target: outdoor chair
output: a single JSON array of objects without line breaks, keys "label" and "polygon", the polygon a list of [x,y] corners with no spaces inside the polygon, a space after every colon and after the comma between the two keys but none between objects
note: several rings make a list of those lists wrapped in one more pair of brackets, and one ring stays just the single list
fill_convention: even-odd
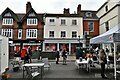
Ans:
[{"label": "outdoor chair", "polygon": [[50,69],[50,63],[48,62],[48,58],[42,58],[42,62],[44,63],[44,68]]},{"label": "outdoor chair", "polygon": [[35,71],[33,72],[30,67],[25,66],[26,76],[26,78],[29,78],[31,80],[35,77],[36,77],[41,74],[39,73],[41,72]]}]

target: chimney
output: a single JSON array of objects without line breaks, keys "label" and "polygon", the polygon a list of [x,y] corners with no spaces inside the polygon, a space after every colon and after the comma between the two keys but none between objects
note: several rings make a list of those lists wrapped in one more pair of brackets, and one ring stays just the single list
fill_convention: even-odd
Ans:
[{"label": "chimney", "polygon": [[81,12],[81,4],[79,4],[77,8],[77,14],[80,14]]},{"label": "chimney", "polygon": [[63,12],[65,15],[69,15],[70,14],[69,9],[68,7],[68,9],[64,8],[64,12]]},{"label": "chimney", "polygon": [[32,7],[30,2],[27,2],[26,7],[26,14]]}]

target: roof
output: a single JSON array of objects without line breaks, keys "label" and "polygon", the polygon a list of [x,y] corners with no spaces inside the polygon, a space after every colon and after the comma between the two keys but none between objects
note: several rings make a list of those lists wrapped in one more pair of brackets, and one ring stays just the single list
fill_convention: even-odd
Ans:
[{"label": "roof", "polygon": [[[98,19],[97,14],[96,16],[97,11],[87,10],[82,10],[81,12],[81,16],[85,19]],[[92,16],[91,17],[87,17],[86,14],[87,12],[91,12],[92,14]]]},{"label": "roof", "polygon": [[42,20],[43,16],[43,14],[37,14],[32,7],[29,12],[28,10],[28,13],[14,13],[11,9],[7,7],[0,16],[0,20],[2,20],[3,15],[8,12],[10,12],[12,16],[17,22],[21,22],[25,19],[26,19],[30,12],[34,12],[35,13],[37,18],[42,22],[43,22],[43,18]]},{"label": "roof", "polygon": [[[16,18],[14,19],[18,21],[16,22],[22,22],[28,17],[29,13],[34,12],[36,16],[34,17],[38,18],[41,22],[43,22],[43,18],[44,16],[47,17],[83,17],[85,19],[98,19],[97,15],[96,14],[97,11],[87,10],[81,10],[81,14],[75,14],[77,13],[71,14],[62,14],[48,13],[36,13],[32,7],[27,13],[15,13],[11,10],[8,8],[0,15],[6,14],[5,13],[9,11],[10,11],[13,17],[14,18]],[[92,14],[92,16],[91,17],[87,17],[86,15],[86,12],[91,12]]]},{"label": "roof", "polygon": [[[46,13],[42,16],[49,17],[82,17],[86,19],[98,19],[97,14],[96,16],[97,11],[86,10],[82,10],[80,15],[78,14],[58,14],[50,13]],[[92,14],[92,16],[91,17],[87,17],[85,14],[87,13],[85,12],[91,12]]]},{"label": "roof", "polygon": [[83,17],[81,15],[75,14],[59,14],[49,13],[45,13],[44,16],[47,17]]},{"label": "roof", "polygon": [[5,16],[5,13],[10,12],[13,17],[16,21],[19,21],[19,19],[17,15],[9,8],[7,7],[3,12],[1,15],[3,17],[4,14]]}]

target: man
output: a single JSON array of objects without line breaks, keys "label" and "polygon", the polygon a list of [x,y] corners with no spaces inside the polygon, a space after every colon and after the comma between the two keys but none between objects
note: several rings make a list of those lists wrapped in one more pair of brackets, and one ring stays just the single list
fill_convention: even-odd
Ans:
[{"label": "man", "polygon": [[56,51],[56,64],[60,64],[57,62],[59,62],[60,54],[59,56],[59,51]]},{"label": "man", "polygon": [[99,53],[99,61],[101,65],[101,74],[102,78],[106,78],[104,79],[108,78],[105,76],[105,64],[107,63],[107,59],[104,49],[101,49]]}]

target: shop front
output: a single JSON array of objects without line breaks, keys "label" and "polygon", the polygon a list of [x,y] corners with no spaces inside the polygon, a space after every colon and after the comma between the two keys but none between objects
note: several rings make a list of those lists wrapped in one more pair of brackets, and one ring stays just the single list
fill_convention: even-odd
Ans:
[{"label": "shop front", "polygon": [[[52,40],[48,39],[50,40],[44,40],[43,45],[43,51],[57,51],[55,50],[62,51],[63,49],[67,49],[66,50],[68,53],[70,55],[75,53],[75,48],[80,46],[81,47],[82,47],[82,43],[79,42],[78,39],[56,39]],[[79,44],[80,44],[80,45],[79,46]]]}]

